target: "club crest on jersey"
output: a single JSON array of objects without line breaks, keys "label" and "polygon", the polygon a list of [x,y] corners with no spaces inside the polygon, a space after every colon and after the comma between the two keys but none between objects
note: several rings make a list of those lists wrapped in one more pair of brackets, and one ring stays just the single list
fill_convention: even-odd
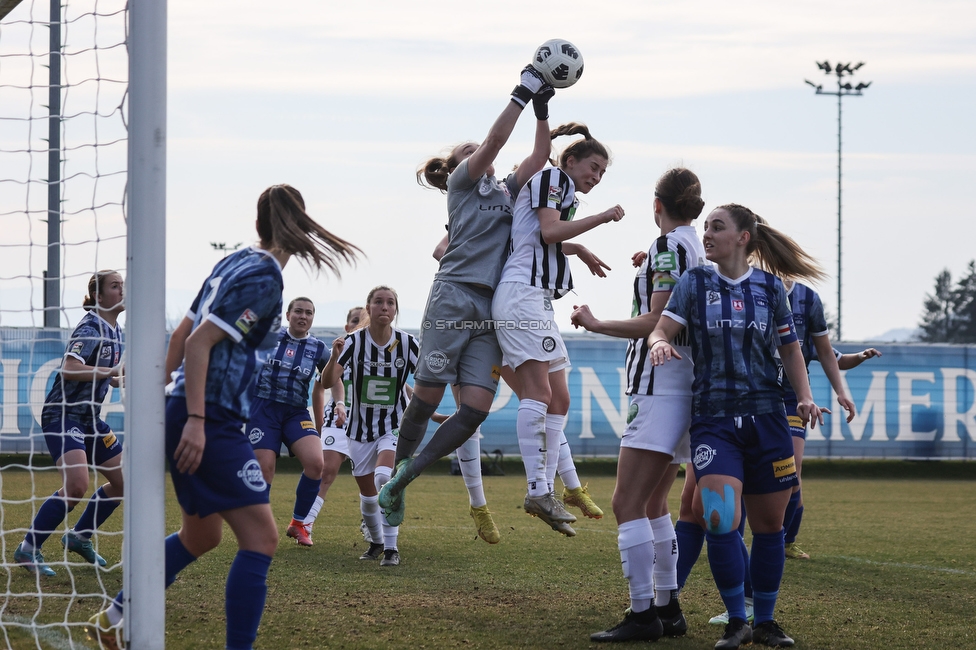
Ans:
[{"label": "club crest on jersey", "polygon": [[693,460],[696,470],[702,470],[710,464],[717,454],[717,451],[709,446],[704,444],[698,446],[695,450]]},{"label": "club crest on jersey", "polygon": [[261,492],[267,490],[267,484],[264,478],[258,460],[252,459],[247,461],[241,470],[237,472],[237,476],[242,479],[246,487],[256,492]]},{"label": "club crest on jersey", "polygon": [[67,436],[80,443],[84,443],[84,433],[80,428],[75,426],[70,428],[66,433]]},{"label": "club crest on jersey", "polygon": [[732,308],[736,311],[743,311],[744,307],[744,301],[740,299],[735,299],[731,301]]},{"label": "club crest on jersey", "polygon": [[235,324],[235,326],[245,334],[247,334],[259,320],[259,316],[250,309],[246,309],[239,317]]},{"label": "club crest on jersey", "polygon": [[249,432],[248,437],[249,440],[252,445],[258,444],[263,438],[265,434],[260,428],[255,427]]},{"label": "club crest on jersey", "polygon": [[285,356],[288,357],[294,357],[295,355],[295,350],[290,348],[285,351]]},{"label": "club crest on jersey", "polygon": [[434,374],[438,374],[444,370],[449,363],[449,357],[442,351],[436,350],[426,354],[425,361],[429,370]]},{"label": "club crest on jersey", "polygon": [[109,359],[112,355],[112,347],[102,347],[100,354],[100,359]]},{"label": "club crest on jersey", "polygon": [[707,297],[707,303],[710,305],[718,303],[720,300],[720,294],[714,291],[709,291]]},{"label": "club crest on jersey", "polygon": [[406,363],[405,359],[401,358],[397,358],[394,362],[394,367],[398,369],[401,369],[405,367]]},{"label": "club crest on jersey", "polygon": [[550,336],[543,337],[542,347],[545,352],[551,352],[555,349],[556,345],[554,338]]},{"label": "club crest on jersey", "polygon": [[331,435],[326,436],[326,437],[324,441],[327,446],[331,446],[335,444],[335,437]]}]

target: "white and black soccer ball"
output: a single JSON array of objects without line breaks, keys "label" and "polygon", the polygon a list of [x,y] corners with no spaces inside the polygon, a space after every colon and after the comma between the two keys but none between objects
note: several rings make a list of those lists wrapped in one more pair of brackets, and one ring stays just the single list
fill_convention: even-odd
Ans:
[{"label": "white and black soccer ball", "polygon": [[533,56],[532,65],[542,76],[546,82],[556,88],[565,88],[571,86],[577,82],[583,73],[583,58],[578,48],[568,41],[561,39],[551,39],[539,46]]}]

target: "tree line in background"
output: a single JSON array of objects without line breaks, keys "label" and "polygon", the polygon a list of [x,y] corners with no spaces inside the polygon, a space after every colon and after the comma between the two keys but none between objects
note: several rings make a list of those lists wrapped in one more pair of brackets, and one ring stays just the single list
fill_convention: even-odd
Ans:
[{"label": "tree line in background", "polygon": [[976,259],[969,263],[965,275],[953,285],[950,271],[946,269],[939,273],[935,280],[934,294],[926,294],[922,317],[919,326],[918,340],[933,343],[976,343]]}]

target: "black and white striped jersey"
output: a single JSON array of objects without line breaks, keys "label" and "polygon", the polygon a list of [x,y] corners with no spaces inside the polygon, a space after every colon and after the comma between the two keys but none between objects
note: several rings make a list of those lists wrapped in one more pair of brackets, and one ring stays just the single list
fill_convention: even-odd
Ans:
[{"label": "black and white striped jersey", "polygon": [[[701,240],[693,226],[681,226],[655,240],[649,249],[647,257],[638,271],[634,282],[633,317],[651,312],[651,294],[659,292],[670,293],[679,279],[688,269],[707,264]],[[654,368],[651,364],[646,338],[630,340],[626,353],[627,395],[692,395],[693,365],[687,331],[683,328],[672,342],[682,356],[681,360],[673,359],[665,365]]]},{"label": "black and white striped jersey", "polygon": [[[330,397],[324,407],[323,428],[337,428],[335,408],[336,402]],[[351,385],[350,372],[348,368],[344,368],[341,380],[344,388],[344,404],[348,415],[351,406],[350,399],[350,387]],[[330,394],[331,387],[326,387],[327,394]]]},{"label": "black and white striped jersey", "polygon": [[355,440],[369,442],[398,428],[401,415],[407,403],[406,388],[407,377],[415,371],[419,352],[419,344],[411,334],[393,328],[393,336],[382,346],[377,345],[369,334],[368,328],[362,328],[345,337],[345,345],[338,363],[349,370],[350,383],[346,390],[350,405],[345,435]]},{"label": "black and white striped jersey", "polygon": [[573,284],[568,259],[562,251],[562,243],[546,244],[542,239],[540,223],[535,210],[541,208],[550,208],[560,211],[560,221],[570,221],[574,218],[578,205],[573,181],[558,168],[550,167],[539,172],[528,181],[518,194],[515,203],[508,259],[502,273],[501,282],[517,282],[552,290],[557,299],[573,289]]}]

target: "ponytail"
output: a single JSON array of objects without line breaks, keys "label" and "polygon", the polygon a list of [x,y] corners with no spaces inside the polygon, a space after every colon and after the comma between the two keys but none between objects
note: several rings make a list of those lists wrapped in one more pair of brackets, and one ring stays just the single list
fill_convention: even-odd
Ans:
[{"label": "ponytail", "polygon": [[341,276],[340,263],[354,264],[362,250],[345,240],[334,235],[320,225],[306,213],[304,200],[296,189],[286,184],[272,186],[265,190],[258,199],[257,231],[263,245],[268,248],[277,248],[297,257],[305,264],[320,271],[324,266],[337,276]]},{"label": "ponytail", "polygon": [[654,194],[661,202],[665,210],[670,217],[683,221],[690,221],[695,219],[700,215],[705,203],[701,197],[701,185],[697,175],[685,168],[678,167],[670,169],[664,173],[656,184]]},{"label": "ponytail", "polygon": [[805,252],[793,239],[768,225],[767,221],[747,208],[737,204],[728,204],[717,207],[730,215],[739,231],[746,231],[750,233],[750,239],[747,249],[751,264],[755,264],[764,270],[780,277],[820,281],[826,279],[827,275],[817,261]]},{"label": "ponytail", "polygon": [[119,274],[114,270],[102,270],[92,275],[88,283],[88,292],[83,301],[83,309],[87,311],[97,310],[97,300],[98,296],[101,292],[101,285],[103,280],[109,276]]},{"label": "ponytail", "polygon": [[463,146],[470,143],[463,143],[452,148],[448,155],[435,156],[430,158],[419,167],[416,172],[417,183],[422,186],[437,189],[443,192],[447,192],[447,180],[450,174],[457,168],[461,161],[458,154]]},{"label": "ponytail", "polygon": [[610,165],[611,155],[608,149],[601,143],[592,137],[587,126],[581,123],[570,122],[557,127],[550,132],[551,141],[560,136],[580,135],[584,137],[569,144],[559,157],[559,167],[565,166],[568,158],[572,157],[579,161],[595,154],[605,158]]}]

